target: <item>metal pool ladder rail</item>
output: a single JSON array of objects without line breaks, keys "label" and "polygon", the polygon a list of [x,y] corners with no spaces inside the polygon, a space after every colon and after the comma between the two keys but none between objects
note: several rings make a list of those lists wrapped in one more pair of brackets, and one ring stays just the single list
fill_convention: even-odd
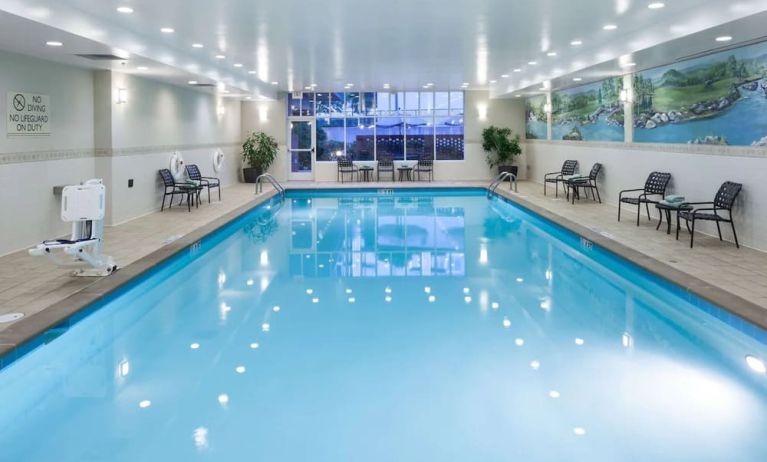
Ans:
[{"label": "metal pool ladder rail", "polygon": [[515,175],[510,172],[502,172],[497,175],[493,181],[488,187],[488,191],[494,192],[501,183],[506,180],[510,178],[513,185],[514,192],[517,192],[517,179]]},{"label": "metal pool ladder rail", "polygon": [[283,200],[285,194],[285,190],[282,186],[270,173],[265,173],[257,177],[256,184],[256,194],[261,193],[263,188],[262,180],[266,180],[277,190]]}]

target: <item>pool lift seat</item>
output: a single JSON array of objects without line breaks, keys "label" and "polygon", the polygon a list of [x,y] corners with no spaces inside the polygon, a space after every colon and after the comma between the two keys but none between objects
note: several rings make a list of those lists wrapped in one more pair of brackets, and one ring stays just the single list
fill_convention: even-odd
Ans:
[{"label": "pool lift seat", "polygon": [[[102,255],[105,207],[105,188],[101,179],[91,179],[80,185],[68,186],[64,187],[62,192],[61,215],[62,221],[72,222],[72,233],[70,239],[57,239],[47,240],[28,251],[31,256],[45,256],[59,266],[78,268],[72,273],[76,276],[106,276],[116,271],[117,267],[112,257]],[[60,251],[71,258],[63,257],[56,251]]]}]

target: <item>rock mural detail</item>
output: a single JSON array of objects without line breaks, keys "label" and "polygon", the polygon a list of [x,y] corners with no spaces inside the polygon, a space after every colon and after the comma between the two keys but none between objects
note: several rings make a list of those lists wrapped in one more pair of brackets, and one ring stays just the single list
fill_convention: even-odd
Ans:
[{"label": "rock mural detail", "polygon": [[634,142],[640,142],[767,146],[767,42],[748,46],[641,72],[633,76],[634,105]]},{"label": "rock mural detail", "polygon": [[620,101],[620,93],[623,88],[623,80],[620,76],[589,84],[558,91],[552,94],[552,139],[557,140],[582,141],[624,141],[624,118],[623,105]]},{"label": "rock mural detail", "polygon": [[525,135],[526,139],[547,139],[548,133],[548,127],[547,116],[544,110],[546,102],[546,96],[542,96],[528,97],[525,102],[526,126],[526,131]]}]

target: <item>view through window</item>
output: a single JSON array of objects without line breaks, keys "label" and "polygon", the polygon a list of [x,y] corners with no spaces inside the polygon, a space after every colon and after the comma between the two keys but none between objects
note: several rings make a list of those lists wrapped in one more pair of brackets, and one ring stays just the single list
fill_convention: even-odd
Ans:
[{"label": "view through window", "polygon": [[397,160],[416,160],[423,158],[442,160],[464,160],[464,92],[415,91],[405,92],[304,92],[300,98],[288,97],[288,116],[307,116],[315,118],[316,142],[316,161],[335,161],[340,155],[354,160],[375,160],[385,156]]}]

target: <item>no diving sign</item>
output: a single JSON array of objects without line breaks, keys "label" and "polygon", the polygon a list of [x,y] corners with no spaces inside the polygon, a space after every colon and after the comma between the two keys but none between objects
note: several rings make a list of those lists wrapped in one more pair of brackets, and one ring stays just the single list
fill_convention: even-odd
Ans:
[{"label": "no diving sign", "polygon": [[35,94],[16,92],[7,92],[7,132],[8,136],[31,136],[50,135],[50,97],[46,95]]}]

